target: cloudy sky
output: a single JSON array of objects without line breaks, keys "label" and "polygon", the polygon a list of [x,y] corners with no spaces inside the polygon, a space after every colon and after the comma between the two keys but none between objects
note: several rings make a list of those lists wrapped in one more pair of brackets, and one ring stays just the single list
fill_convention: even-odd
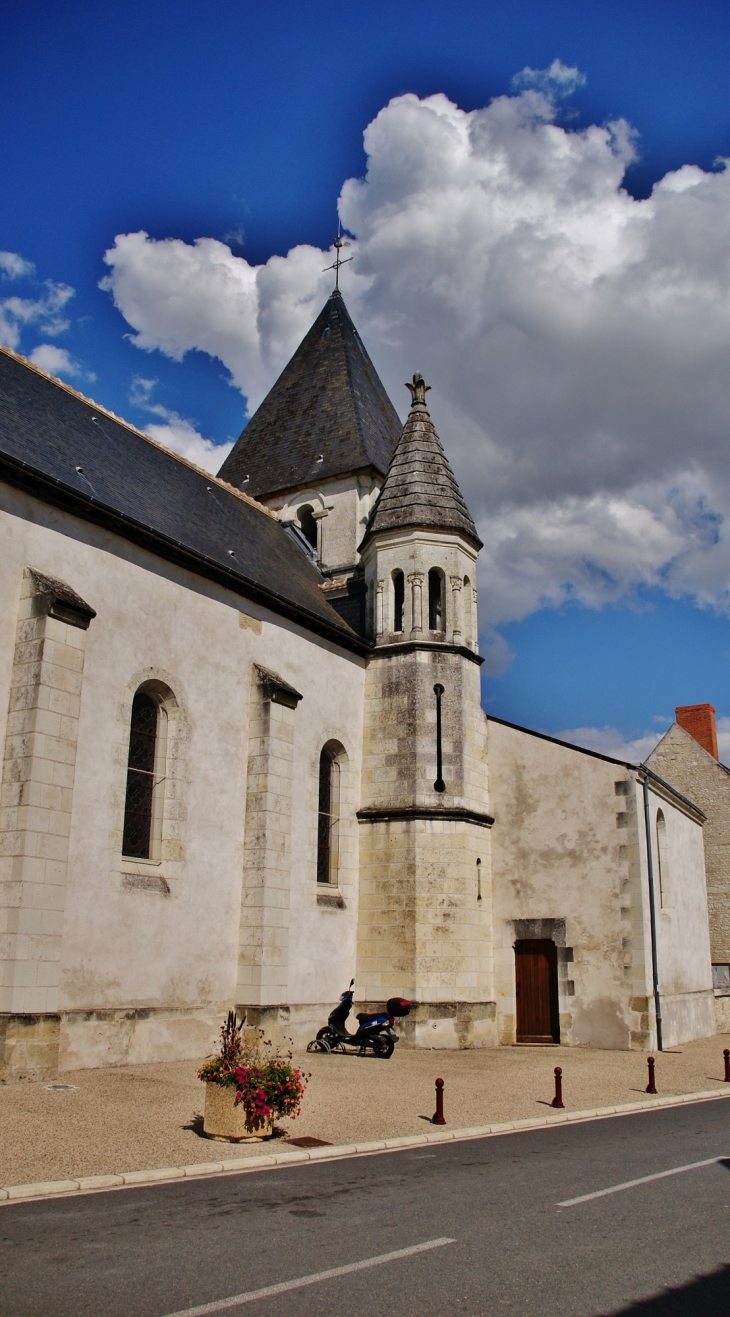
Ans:
[{"label": "cloudy sky", "polygon": [[345,13],[335,4],[152,4],[41,5],[28,14],[8,11],[2,61],[4,187],[0,191],[0,339],[213,471],[329,295],[331,241],[338,214],[352,242],[342,282],[344,297],[399,412],[405,412],[404,380],[419,368],[432,385],[431,410],[484,539],[479,583],[487,710],[599,748],[640,758],[669,724],[675,704],[711,700],[718,708],[724,757],[730,762],[730,183],[730,12],[725,4],[594,4],[374,3]]}]

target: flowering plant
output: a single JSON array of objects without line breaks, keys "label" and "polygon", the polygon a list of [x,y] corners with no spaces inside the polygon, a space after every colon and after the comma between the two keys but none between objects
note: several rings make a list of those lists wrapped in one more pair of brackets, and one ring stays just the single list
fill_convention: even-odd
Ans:
[{"label": "flowering plant", "polygon": [[296,1117],[300,1109],[308,1077],[291,1064],[291,1055],[282,1056],[273,1050],[271,1043],[263,1040],[263,1030],[247,1029],[244,1041],[243,1024],[238,1025],[234,1011],[229,1011],[226,1022],[221,1028],[221,1040],[218,1053],[207,1059],[198,1072],[201,1081],[236,1087],[236,1102],[244,1105],[248,1122],[256,1126],[270,1118],[286,1116]]}]

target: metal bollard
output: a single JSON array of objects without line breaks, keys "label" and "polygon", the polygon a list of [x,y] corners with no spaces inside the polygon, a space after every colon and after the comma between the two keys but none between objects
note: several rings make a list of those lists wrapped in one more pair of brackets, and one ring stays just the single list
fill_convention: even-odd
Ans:
[{"label": "metal bollard", "polygon": [[656,1095],[657,1091],[655,1083],[655,1059],[651,1056],[647,1057],[648,1071],[648,1084],[646,1088],[646,1093]]},{"label": "metal bollard", "polygon": [[436,1092],[436,1111],[432,1118],[432,1123],[436,1125],[445,1125],[446,1123],[443,1111],[443,1098],[444,1080],[438,1077],[435,1082]]},{"label": "metal bollard", "polygon": [[554,1068],[555,1088],[555,1094],[551,1104],[552,1108],[564,1108],[564,1104],[562,1098],[562,1070],[560,1066]]},{"label": "metal bollard", "polygon": [[730,1049],[725,1048],[723,1053],[724,1059],[724,1082],[730,1083]]}]

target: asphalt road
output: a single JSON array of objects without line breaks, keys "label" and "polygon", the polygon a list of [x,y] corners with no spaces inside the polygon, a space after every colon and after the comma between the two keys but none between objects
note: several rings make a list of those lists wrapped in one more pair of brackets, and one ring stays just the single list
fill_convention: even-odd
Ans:
[{"label": "asphalt road", "polygon": [[[730,1313],[730,1101],[717,1101],[588,1123],[329,1163],[0,1207],[0,1313],[5,1317],[202,1317],[202,1311],[242,1313],[257,1317],[428,1317],[439,1314],[589,1317],[618,1312],[644,1317],[727,1317]],[[624,1183],[702,1161],[710,1164],[568,1206],[558,1205]],[[276,1287],[334,1269],[340,1273],[276,1291]],[[219,1302],[243,1295],[246,1302]]]}]

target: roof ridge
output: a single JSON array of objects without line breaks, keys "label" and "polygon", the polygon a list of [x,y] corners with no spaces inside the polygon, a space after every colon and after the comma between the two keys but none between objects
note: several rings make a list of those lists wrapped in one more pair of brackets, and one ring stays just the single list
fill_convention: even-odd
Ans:
[{"label": "roof ridge", "polygon": [[6,345],[0,343],[0,351],[42,377],[81,402],[97,411],[181,464],[186,466],[205,478],[213,482],[225,491],[244,501],[273,519],[278,520],[276,514],[249,495],[233,486],[228,482],[198,466],[189,459],[177,453],[108,408],[83,394],[81,392]]}]

